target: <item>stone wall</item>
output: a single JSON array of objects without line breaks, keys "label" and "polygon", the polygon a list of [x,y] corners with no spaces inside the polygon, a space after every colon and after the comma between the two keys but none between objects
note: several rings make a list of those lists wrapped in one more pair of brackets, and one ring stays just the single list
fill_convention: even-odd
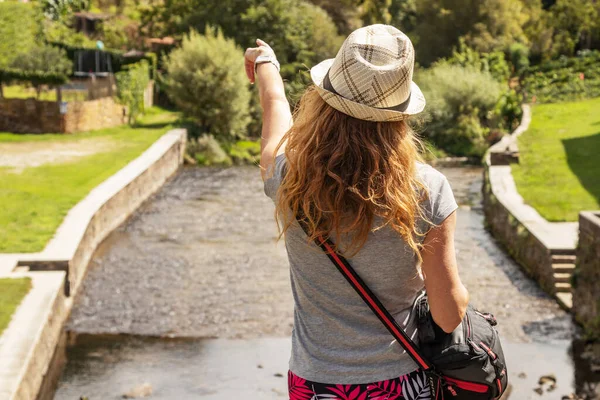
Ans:
[{"label": "stone wall", "polygon": [[38,101],[32,98],[26,99],[8,99],[0,98],[0,131],[8,132],[25,133],[63,132],[63,117],[60,113],[59,105],[57,102],[45,101]]},{"label": "stone wall", "polygon": [[115,102],[114,98],[106,97],[104,98],[82,102],[75,102],[67,103],[67,109],[64,118],[64,129],[60,132],[69,133],[82,132],[111,127],[122,125],[127,122],[127,112],[126,107]]},{"label": "stone wall", "polygon": [[483,194],[483,207],[487,226],[493,235],[505,248],[514,260],[518,262],[528,275],[537,281],[548,294],[555,294],[555,281],[552,268],[552,256],[550,251],[524,224],[520,222],[494,193],[490,177],[490,166],[485,164]]},{"label": "stone wall", "polygon": [[577,249],[577,263],[573,281],[574,285],[573,292],[573,310],[577,321],[582,324],[588,336],[595,339],[600,339],[600,211],[592,212],[581,212],[579,216],[579,241]]},{"label": "stone wall", "polygon": [[72,133],[99,129],[121,125],[127,122],[127,111],[125,107],[115,102],[114,98],[106,97],[100,99],[81,102],[69,102],[61,111],[61,106],[58,102],[44,101],[38,101],[32,98],[26,99],[0,99],[0,131],[20,133]]},{"label": "stone wall", "polygon": [[523,268],[528,275],[537,281],[546,292],[554,296],[561,305],[569,310],[572,306],[571,277],[574,268],[577,237],[577,223],[568,222],[552,223],[546,220],[520,196],[511,172],[511,164],[519,161],[519,152],[516,138],[526,131],[531,120],[531,108],[523,104],[523,117],[520,125],[511,135],[507,135],[499,142],[490,148],[484,159],[484,168],[483,207],[487,226],[495,238],[504,245],[507,251]]}]

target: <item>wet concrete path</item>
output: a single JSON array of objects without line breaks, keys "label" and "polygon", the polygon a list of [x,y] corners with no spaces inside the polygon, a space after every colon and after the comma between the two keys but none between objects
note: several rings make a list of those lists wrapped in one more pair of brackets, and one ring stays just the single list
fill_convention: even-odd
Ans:
[{"label": "wet concrete path", "polygon": [[[70,350],[70,359],[55,399],[72,399],[85,394],[91,398],[117,398],[129,388],[148,380],[154,388],[153,399],[190,398],[217,399],[234,398],[231,386],[243,383],[248,390],[245,399],[285,399],[285,379],[277,376],[286,372],[293,309],[285,249],[282,242],[275,244],[277,233],[273,220],[274,205],[263,193],[258,168],[236,167],[227,169],[185,168],[129,221],[112,234],[95,255],[67,328],[78,334],[120,334],[199,338],[205,339],[180,342],[131,337],[103,339],[93,336]],[[516,392],[511,399],[560,398],[559,390],[540,396],[532,391],[539,374],[552,372],[559,376],[560,394],[570,393],[573,373],[567,353],[573,330],[570,317],[532,281],[528,279],[485,230],[479,204],[482,171],[478,168],[442,168],[450,181],[459,204],[456,246],[461,275],[475,304],[481,309],[493,311],[499,320],[499,328],[507,345]],[[537,370],[517,379],[519,373],[537,364]]]}]

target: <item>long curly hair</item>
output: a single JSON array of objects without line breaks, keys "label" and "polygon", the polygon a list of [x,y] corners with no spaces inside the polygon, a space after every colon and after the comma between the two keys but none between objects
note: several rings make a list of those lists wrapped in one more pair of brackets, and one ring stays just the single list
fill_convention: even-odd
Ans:
[{"label": "long curly hair", "polygon": [[[287,159],[286,172],[281,183],[277,198],[275,215],[281,238],[299,215],[312,234],[307,240],[312,241],[318,237],[331,238],[335,245],[335,250],[351,258],[362,248],[368,237],[369,232],[388,226],[398,232],[420,260],[420,244],[417,220],[422,216],[420,204],[425,198],[426,192],[416,175],[416,161],[420,161],[421,143],[405,120],[390,122],[377,122],[360,120],[349,116],[333,108],[323,101],[312,85],[304,93],[294,113],[294,122],[277,147],[275,155],[281,146],[286,142],[285,154]],[[378,216],[378,226],[372,225]]]}]

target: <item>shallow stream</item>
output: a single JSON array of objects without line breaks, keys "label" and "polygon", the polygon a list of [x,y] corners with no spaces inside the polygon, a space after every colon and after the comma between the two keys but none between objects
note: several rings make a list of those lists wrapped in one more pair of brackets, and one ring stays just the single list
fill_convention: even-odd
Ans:
[{"label": "shallow stream", "polygon": [[[285,248],[282,242],[276,243],[277,232],[273,218],[274,207],[263,191],[258,168],[234,167],[229,169],[184,168],[132,217],[105,241],[94,256],[68,324],[72,344],[67,351],[67,363],[54,399],[116,399],[129,392],[151,392],[150,399],[285,399],[287,365],[293,310]],[[575,329],[570,317],[521,270],[486,231],[480,206],[481,168],[442,168],[450,181],[459,205],[456,244],[461,276],[471,294],[472,302],[481,309],[493,311],[499,321],[499,329],[506,345],[512,389],[511,399],[557,399],[600,379],[582,362],[575,369],[573,358],[580,360],[578,351],[571,351]],[[553,373],[557,379],[557,388],[541,387],[541,394],[535,391],[539,376]]]}]

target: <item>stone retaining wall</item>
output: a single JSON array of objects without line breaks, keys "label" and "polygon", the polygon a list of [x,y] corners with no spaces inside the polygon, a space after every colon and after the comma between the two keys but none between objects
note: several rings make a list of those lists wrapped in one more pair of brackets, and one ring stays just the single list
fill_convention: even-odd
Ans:
[{"label": "stone retaining wall", "polygon": [[577,249],[577,265],[574,278],[573,301],[573,310],[577,321],[582,324],[588,336],[595,339],[600,339],[600,211],[590,212],[581,212],[579,216],[579,243]]},{"label": "stone retaining wall", "polygon": [[523,105],[523,116],[520,126],[510,135],[505,136],[501,141],[490,148],[485,157],[484,164],[483,207],[488,228],[496,239],[503,244],[507,251],[523,268],[527,274],[537,281],[546,292],[556,297],[560,304],[567,309],[571,309],[572,301],[568,276],[562,271],[567,268],[563,265],[554,265],[559,262],[565,263],[565,259],[574,261],[577,236],[577,223],[551,223],[546,220],[534,209],[525,202],[518,192],[511,171],[511,164],[519,161],[519,151],[517,145],[517,137],[527,130],[531,119],[531,108],[527,105]]},{"label": "stone retaining wall", "polygon": [[0,131],[20,133],[71,133],[94,130],[122,125],[127,122],[127,108],[119,104],[111,96],[99,99],[80,102],[69,102],[61,107],[60,103],[52,101],[39,101],[33,98],[23,99],[10,99],[0,98]]},{"label": "stone retaining wall", "polygon": [[494,194],[492,180],[489,174],[493,174],[497,171],[490,170],[490,165],[486,164],[484,172],[483,205],[484,212],[487,225],[492,234],[505,248],[512,258],[520,264],[529,276],[536,280],[547,293],[554,294],[555,283],[552,270],[552,259],[550,250],[522,223],[513,215],[502,201]]}]

